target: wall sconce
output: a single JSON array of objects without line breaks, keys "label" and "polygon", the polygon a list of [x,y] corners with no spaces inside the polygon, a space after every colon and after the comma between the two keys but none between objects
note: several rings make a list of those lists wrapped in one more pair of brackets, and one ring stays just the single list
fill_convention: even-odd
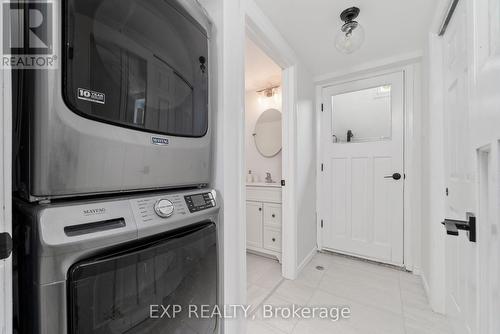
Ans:
[{"label": "wall sconce", "polygon": [[279,85],[275,86],[274,86],[263,89],[257,91],[259,104],[265,109],[274,108],[275,108],[279,109],[281,98],[280,86]]}]

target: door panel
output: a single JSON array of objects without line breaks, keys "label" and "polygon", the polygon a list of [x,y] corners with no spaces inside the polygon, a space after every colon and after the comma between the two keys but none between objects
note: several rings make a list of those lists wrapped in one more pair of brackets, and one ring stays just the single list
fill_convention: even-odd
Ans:
[{"label": "door panel", "polygon": [[[473,165],[474,157],[471,141],[470,129],[469,80],[470,73],[468,57],[469,53],[468,35],[467,2],[460,1],[444,37],[444,104],[445,126],[444,130],[445,156],[445,180],[448,194],[445,205],[447,218],[462,220],[467,220],[467,213],[477,214]],[[460,233],[459,237],[447,237],[446,242],[446,283],[447,289],[446,310],[457,333],[477,333],[477,295],[478,291],[477,270],[477,245],[469,241],[466,233]]]},{"label": "door panel", "polygon": [[323,168],[320,210],[323,221],[322,244],[324,248],[392,264],[403,265],[403,177],[397,180],[390,177],[395,173],[403,174],[403,72],[386,75],[325,88],[323,92],[323,100],[324,110],[321,121],[321,139]]}]

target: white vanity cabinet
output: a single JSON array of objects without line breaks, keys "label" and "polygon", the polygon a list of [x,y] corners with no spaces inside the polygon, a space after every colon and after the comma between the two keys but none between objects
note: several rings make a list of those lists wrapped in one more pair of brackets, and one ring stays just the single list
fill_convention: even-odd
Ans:
[{"label": "white vanity cabinet", "polygon": [[281,241],[282,231],[282,213],[281,186],[277,184],[256,183],[252,184],[248,184],[246,190],[247,197],[246,210],[247,249],[254,252],[261,253],[277,257],[281,262],[282,245]]}]

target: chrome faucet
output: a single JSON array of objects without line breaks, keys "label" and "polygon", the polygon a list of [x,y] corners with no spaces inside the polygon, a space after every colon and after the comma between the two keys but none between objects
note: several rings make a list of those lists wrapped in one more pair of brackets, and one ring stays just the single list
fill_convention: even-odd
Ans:
[{"label": "chrome faucet", "polygon": [[273,183],[272,176],[271,178],[271,173],[267,172],[266,171],[266,175],[265,179],[266,183]]}]

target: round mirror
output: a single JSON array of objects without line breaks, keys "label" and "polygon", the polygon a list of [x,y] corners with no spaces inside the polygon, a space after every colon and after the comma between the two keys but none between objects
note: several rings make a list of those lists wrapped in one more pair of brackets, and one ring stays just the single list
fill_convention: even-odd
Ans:
[{"label": "round mirror", "polygon": [[266,157],[272,157],[276,155],[281,151],[282,145],[281,141],[282,139],[281,112],[276,109],[268,109],[261,114],[256,123],[254,136],[256,147],[261,154]]}]

